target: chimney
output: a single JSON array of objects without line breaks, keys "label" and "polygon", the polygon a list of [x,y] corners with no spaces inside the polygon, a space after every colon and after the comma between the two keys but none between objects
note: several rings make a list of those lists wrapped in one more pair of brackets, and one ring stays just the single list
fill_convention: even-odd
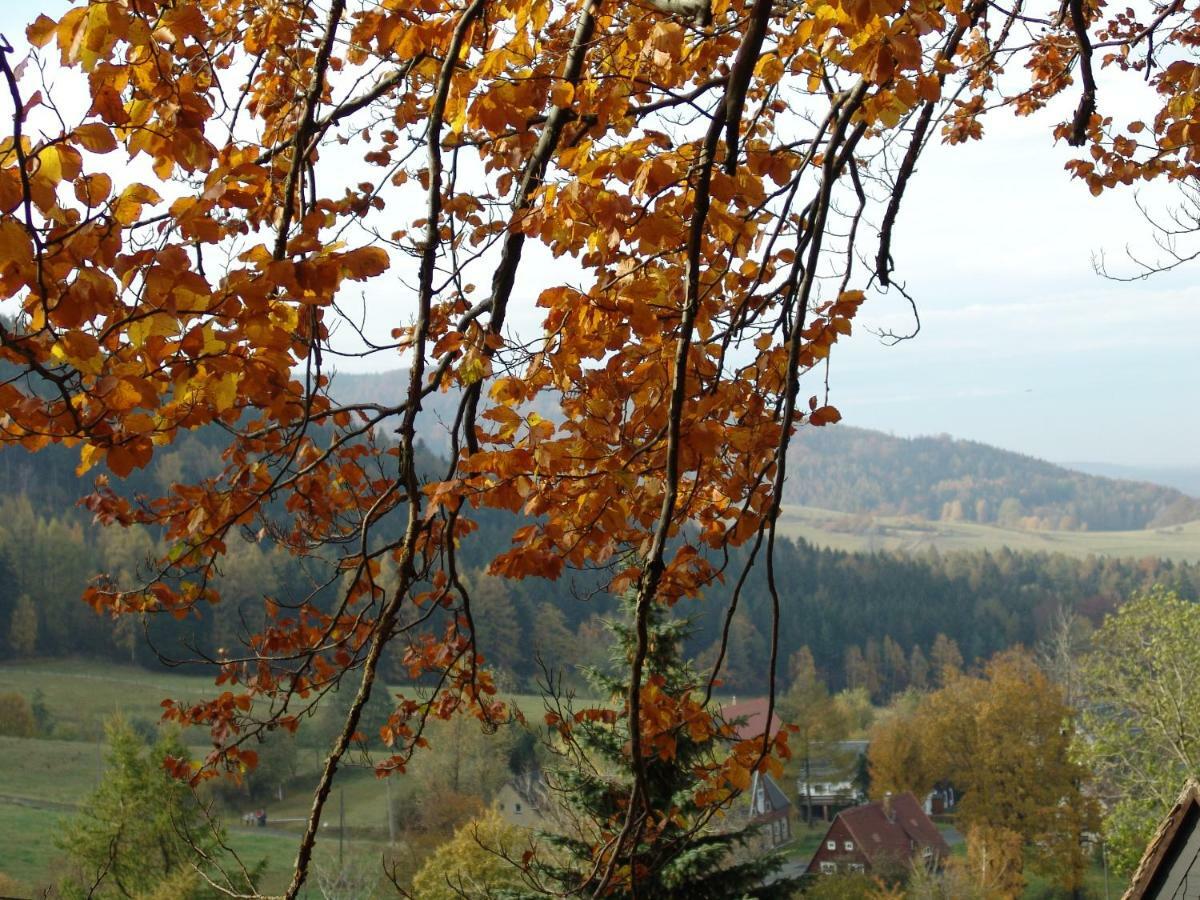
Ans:
[{"label": "chimney", "polygon": [[889,822],[895,822],[895,813],[893,807],[893,793],[889,791],[885,793],[882,802],[882,809],[885,816]]}]

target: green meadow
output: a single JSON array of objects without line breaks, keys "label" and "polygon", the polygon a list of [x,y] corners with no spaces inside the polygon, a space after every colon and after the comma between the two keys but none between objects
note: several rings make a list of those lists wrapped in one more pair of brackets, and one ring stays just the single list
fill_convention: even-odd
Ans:
[{"label": "green meadow", "polygon": [[780,533],[819,546],[851,552],[885,550],[916,554],[931,549],[939,552],[997,550],[1006,547],[1015,551],[1059,553],[1074,557],[1107,556],[1138,559],[1152,557],[1192,562],[1200,562],[1200,521],[1161,529],[1115,532],[1029,530],[965,522],[930,521],[918,518],[858,515],[803,506],[785,505],[778,526]]}]

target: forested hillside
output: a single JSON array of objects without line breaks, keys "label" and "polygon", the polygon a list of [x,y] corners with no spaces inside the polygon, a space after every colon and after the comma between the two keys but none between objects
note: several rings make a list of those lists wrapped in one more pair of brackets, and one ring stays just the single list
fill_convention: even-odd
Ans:
[{"label": "forested hillside", "polygon": [[[1190,598],[1200,597],[1200,565],[1162,560],[1078,559],[1056,554],[1011,552],[851,553],[820,549],[802,541],[782,541],[776,560],[778,582],[787,586],[780,625],[780,660],[806,645],[832,685],[861,684],[880,699],[912,678],[941,635],[954,641],[968,661],[1016,644],[1035,644],[1059,606],[1076,608],[1095,621],[1134,591],[1161,581]],[[77,451],[55,446],[32,455],[14,447],[0,455],[0,618],[7,635],[0,656],[93,655],[157,666],[156,650],[173,657],[214,656],[260,625],[262,596],[290,599],[331,591],[337,576],[318,554],[300,561],[274,549],[268,535],[254,534],[232,544],[219,580],[226,603],[180,621],[162,615],[150,623],[151,648],[131,621],[98,617],[79,600],[84,584],[100,572],[130,584],[161,551],[158,536],[140,528],[99,529],[78,502],[93,478],[76,476]],[[1028,457],[945,437],[910,440],[840,426],[801,430],[788,492],[792,500],[853,512],[877,511],[931,517],[976,517],[1018,525],[1028,517],[1074,516],[1079,527],[1130,527],[1191,515],[1192,499],[1167,488],[1082,475]],[[572,672],[578,663],[602,663],[607,652],[602,621],[614,603],[601,589],[606,573],[568,571],[558,582],[536,578],[513,582],[485,575],[486,563],[509,547],[517,522],[507,513],[485,510],[472,513],[479,526],[478,539],[461,549],[476,612],[492,624],[481,640],[484,652],[515,686],[530,686],[542,673],[540,662]],[[771,628],[769,600],[761,567],[751,573],[734,623],[724,682],[734,690],[760,690]],[[205,478],[220,469],[221,430],[211,427],[189,433],[116,486],[129,496],[165,490],[170,483]],[[333,390],[343,402],[390,403],[402,377],[394,374],[336,377]],[[432,479],[444,472],[438,419],[447,395],[434,394],[423,417],[421,470]],[[704,661],[714,659],[722,622],[711,613],[697,616],[690,651]],[[719,585],[708,592],[718,603],[695,608],[722,609],[731,588]],[[731,570],[737,569],[743,550],[732,552]],[[392,674],[404,677],[397,658]]]},{"label": "forested hillside", "polygon": [[[839,424],[835,427],[799,429],[789,454],[789,479],[784,496],[785,502],[857,514],[910,515],[932,520],[963,521],[1033,529],[1119,531],[1163,527],[1200,519],[1200,502],[1180,490],[1146,482],[1084,474],[1042,460],[975,442],[940,436],[905,438]],[[332,393],[345,403],[398,402],[408,373],[399,370],[374,374],[337,374]],[[453,393],[430,395],[423,440],[438,453],[447,449],[445,423],[452,421],[457,400]],[[538,403],[536,412],[551,419],[556,415],[548,403]]]},{"label": "forested hillside", "polygon": [[[967,660],[986,657],[1005,647],[1038,642],[1060,605],[1076,609],[1096,621],[1134,591],[1162,582],[1189,598],[1200,598],[1200,565],[1162,560],[1083,559],[1005,550],[947,554],[845,553],[783,540],[776,555],[776,578],[785,587],[780,628],[780,660],[809,645],[820,670],[833,685],[860,684],[881,700],[916,676],[942,634],[956,643]],[[0,618],[6,637],[0,656],[91,655],[157,666],[156,649],[169,656],[191,658],[237,647],[246,630],[260,626],[262,596],[292,601],[312,593],[321,601],[335,575],[318,555],[300,561],[274,549],[268,536],[254,534],[232,543],[219,580],[226,602],[181,620],[159,615],[148,625],[154,646],[147,646],[134,622],[97,616],[78,599],[86,581],[102,571],[128,584],[162,548],[155,535],[141,528],[99,529],[75,502],[87,484],[74,475],[74,452],[55,447],[31,457],[12,447],[0,457]],[[486,562],[508,547],[517,522],[507,514],[488,510],[472,513],[479,525],[478,539],[462,551],[475,611],[492,624],[480,640],[485,654],[515,688],[529,686],[543,673],[540,662],[571,675],[579,663],[603,663],[607,653],[603,619],[613,611],[613,600],[600,589],[606,573],[568,570],[559,581],[532,578],[514,582],[485,575]],[[763,688],[771,627],[770,603],[761,566],[749,576],[733,626],[724,682],[733,690],[755,691]],[[202,477],[218,465],[211,433],[203,430],[182,439],[123,484],[132,493],[174,480]],[[706,610],[723,609],[731,588],[727,584],[708,591],[715,604],[679,605],[682,615],[698,614],[689,651],[705,663],[714,659],[722,620]],[[444,463],[430,452],[419,463],[430,477],[443,470]],[[390,664],[393,677],[404,678],[398,655]],[[738,569],[744,550],[733,551],[729,571]]]}]

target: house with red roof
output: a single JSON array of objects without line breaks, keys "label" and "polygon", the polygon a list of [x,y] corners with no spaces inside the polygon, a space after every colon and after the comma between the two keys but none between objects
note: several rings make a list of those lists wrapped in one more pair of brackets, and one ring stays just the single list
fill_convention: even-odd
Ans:
[{"label": "house with red roof", "polygon": [[887,876],[902,874],[915,862],[934,868],[940,866],[950,853],[948,845],[935,825],[912,794],[907,792],[900,795],[846,809],[838,813],[809,864],[806,874],[823,875],[870,873]]},{"label": "house with red roof", "polygon": [[[791,821],[792,804],[783,790],[767,773],[754,772],[749,792],[749,804],[732,809],[734,820],[757,829],[757,838],[752,842],[757,849],[772,848],[792,840]],[[733,727],[735,740],[762,740],[765,731],[772,740],[784,723],[773,711],[768,718],[768,702],[765,698],[727,704],[720,709],[720,716]]]}]

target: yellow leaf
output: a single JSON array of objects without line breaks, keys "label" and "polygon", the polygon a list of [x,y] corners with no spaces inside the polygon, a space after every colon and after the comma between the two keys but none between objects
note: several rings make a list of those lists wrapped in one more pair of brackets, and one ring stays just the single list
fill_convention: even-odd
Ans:
[{"label": "yellow leaf", "polygon": [[67,12],[57,24],[55,28],[62,61],[64,65],[68,65],[76,61],[76,53],[83,36],[84,19],[87,14],[87,7],[75,7]]},{"label": "yellow leaf", "polygon": [[573,85],[567,82],[560,81],[555,84],[551,92],[551,101],[554,106],[561,108],[568,108],[571,104],[574,98],[575,89]]},{"label": "yellow leaf", "polygon": [[127,331],[131,345],[139,349],[144,346],[148,338],[155,335],[166,337],[172,336],[178,332],[177,320],[165,315],[150,315],[135,320],[129,324]]},{"label": "yellow leaf", "polygon": [[380,247],[363,247],[344,254],[341,259],[342,269],[351,280],[364,280],[381,274],[389,268],[390,260],[387,251]]},{"label": "yellow leaf", "polygon": [[205,393],[217,412],[223,412],[233,407],[237,397],[238,379],[237,373],[228,373],[218,378],[209,380],[205,387]]},{"label": "yellow leaf", "polygon": [[161,197],[150,187],[140,184],[132,184],[122,192],[113,207],[113,217],[120,225],[127,226],[134,224],[140,216],[144,205],[149,204],[155,204],[161,201]]},{"label": "yellow leaf", "polygon": [[91,469],[103,456],[103,451],[101,448],[91,444],[84,444],[81,449],[80,454],[80,461],[76,468],[76,475],[81,476]]},{"label": "yellow leaf", "polygon": [[58,360],[68,363],[80,371],[92,374],[98,373],[104,364],[99,343],[93,335],[76,329],[64,332],[61,337],[51,348],[51,355]]},{"label": "yellow leaf", "polygon": [[477,353],[471,352],[464,360],[460,367],[459,374],[464,385],[469,385],[482,379],[490,373],[490,364]]},{"label": "yellow leaf", "polygon": [[45,46],[53,35],[57,27],[57,23],[43,14],[39,14],[37,18],[26,30],[26,36],[32,46],[40,48]]},{"label": "yellow leaf", "polygon": [[141,391],[131,382],[123,379],[117,381],[103,398],[109,409],[121,412],[129,411],[143,401]]},{"label": "yellow leaf", "polygon": [[490,388],[489,395],[498,402],[511,405],[524,399],[525,393],[524,381],[517,378],[507,377],[496,380]]},{"label": "yellow leaf", "polygon": [[79,126],[73,133],[71,137],[72,141],[90,152],[99,153],[107,153],[117,149],[118,143],[108,126],[98,122],[94,122]]},{"label": "yellow leaf", "polygon": [[57,184],[63,180],[63,172],[62,159],[58,146],[49,146],[44,148],[37,154],[38,166],[38,174],[46,178],[53,184]]},{"label": "yellow leaf", "polygon": [[15,218],[5,217],[0,220],[0,259],[5,267],[9,264],[20,264],[33,258],[33,246],[32,241],[25,229]]}]

